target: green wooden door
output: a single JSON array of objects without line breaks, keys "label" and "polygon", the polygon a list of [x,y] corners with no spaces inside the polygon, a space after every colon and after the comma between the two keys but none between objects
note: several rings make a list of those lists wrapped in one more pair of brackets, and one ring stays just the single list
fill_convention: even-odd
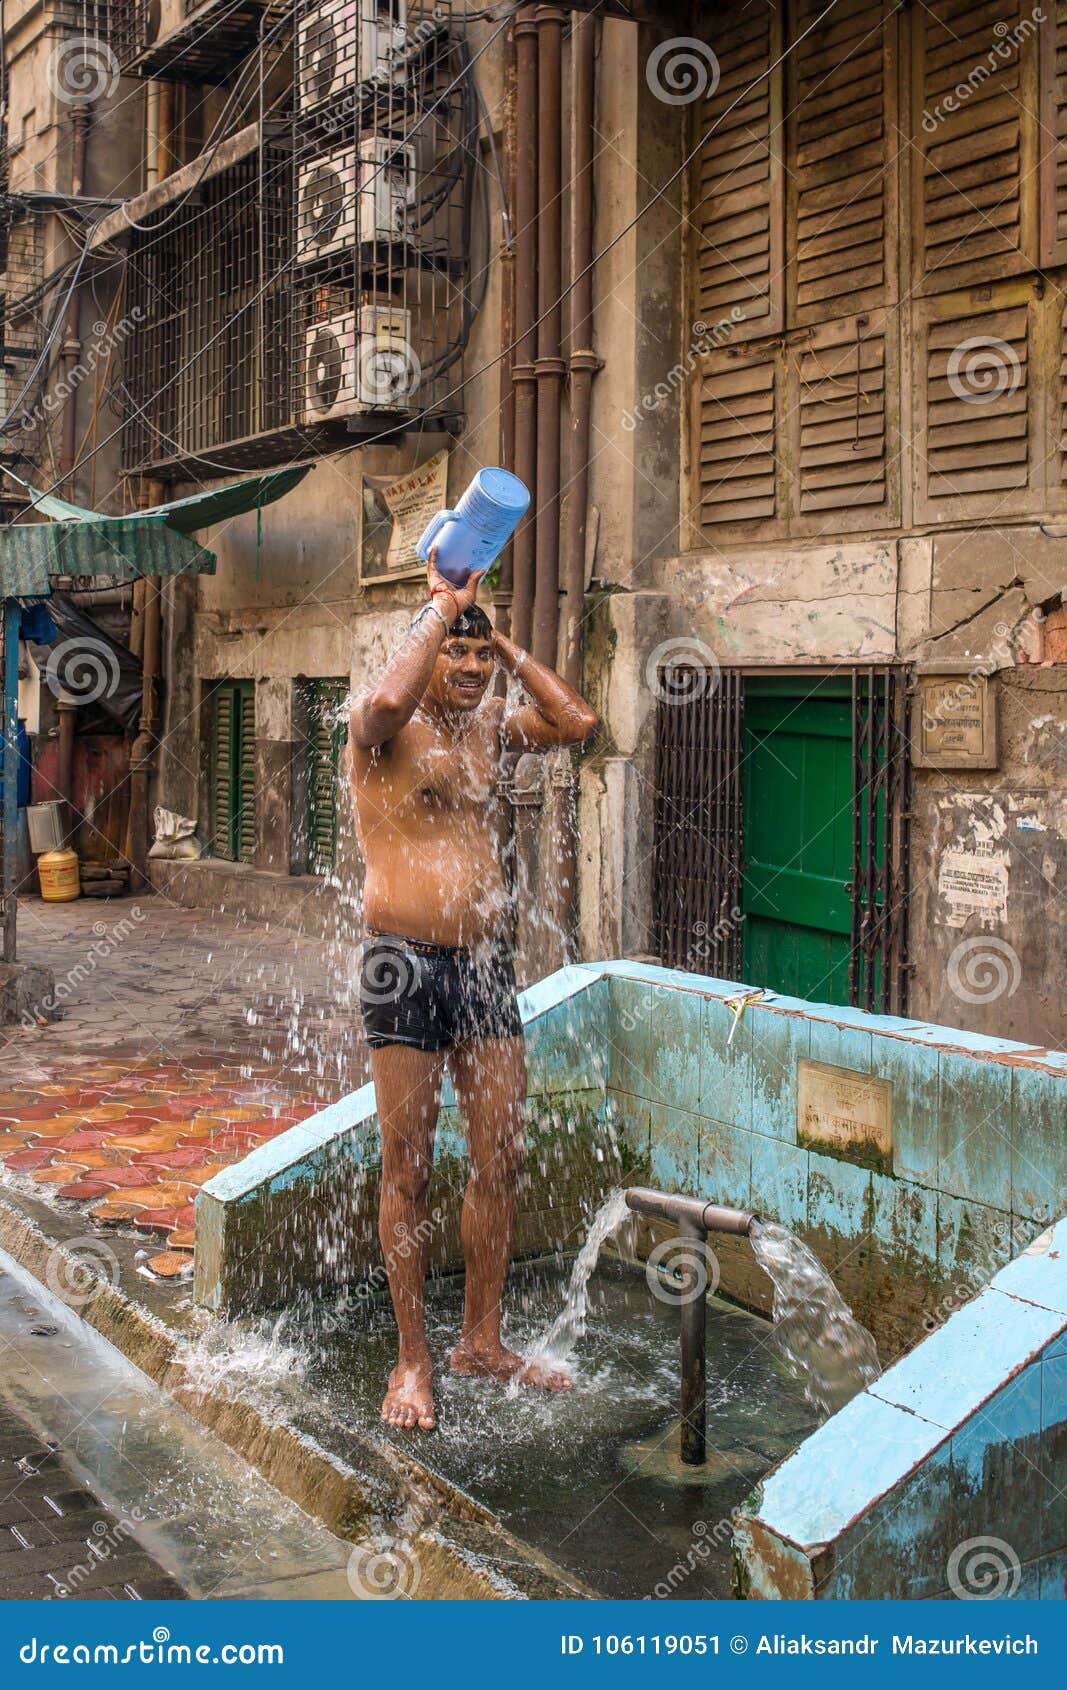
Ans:
[{"label": "green wooden door", "polygon": [[254,684],[251,680],[221,682],[212,691],[211,791],[213,847],[217,855],[228,860],[252,863],[255,852],[255,707]]},{"label": "green wooden door", "polygon": [[853,846],[852,695],[848,679],[793,677],[750,680],[746,685],[744,727],[744,865],[742,905],[745,914],[743,969],[745,982],[816,1001],[849,1004],[849,961],[853,920],[852,901]]}]

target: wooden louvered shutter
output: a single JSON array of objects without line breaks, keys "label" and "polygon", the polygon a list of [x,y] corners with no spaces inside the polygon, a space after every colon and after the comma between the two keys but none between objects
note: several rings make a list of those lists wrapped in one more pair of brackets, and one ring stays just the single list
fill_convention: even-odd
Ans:
[{"label": "wooden louvered shutter", "polygon": [[841,0],[822,25],[811,27],[825,7],[825,0],[796,0],[794,31],[798,43],[791,57],[789,95],[789,226],[794,276],[788,326],[825,321],[888,304],[895,298],[895,234],[898,217],[894,134],[897,118],[894,17],[885,18],[883,0]]},{"label": "wooden louvered shutter", "polygon": [[232,815],[234,786],[233,770],[234,709],[235,697],[232,687],[221,685],[215,689],[212,701],[211,791],[213,848],[217,856],[232,860],[233,852],[231,819]]},{"label": "wooden louvered shutter", "polygon": [[888,443],[898,411],[899,357],[895,319],[889,312],[897,296],[898,163],[897,20],[888,0],[842,0],[821,23],[826,0],[795,0],[788,84],[788,354],[783,383],[786,402],[779,446],[796,469],[790,487],[789,521],[799,534],[886,525],[900,520],[899,470]]},{"label": "wooden louvered shutter", "polygon": [[887,442],[887,324],[885,311],[821,326],[797,347],[796,358],[799,387],[800,448],[798,456],[799,512],[803,516],[832,512],[833,527],[847,526],[850,512],[858,526],[869,525],[872,511],[886,507],[888,493]]},{"label": "wooden louvered shutter", "polygon": [[347,730],[340,710],[348,689],[346,681],[331,679],[320,679],[309,682],[307,688],[306,792],[307,796],[307,852],[309,872],[323,874],[332,872],[336,864],[338,809],[337,799],[339,757]]},{"label": "wooden louvered shutter", "polygon": [[691,186],[690,215],[693,279],[691,321],[696,342],[718,324],[729,324],[731,342],[776,332],[783,322],[782,269],[784,218],[784,181],[781,122],[782,95],[780,11],[767,0],[735,3],[715,13],[713,46],[722,48],[718,84],[695,107],[695,138],[705,137],[695,161]]},{"label": "wooden louvered shutter", "polygon": [[973,284],[976,274],[987,280],[1031,269],[1037,258],[1036,203],[1037,127],[1031,116],[1037,105],[1036,24],[1022,1],[931,0],[912,13],[913,102],[912,147],[917,156],[912,224],[914,274],[920,290],[930,293]]},{"label": "wooden louvered shutter", "polygon": [[252,862],[255,854],[255,704],[254,687],[251,681],[221,682],[212,693],[211,786],[212,837],[215,854],[230,861]]},{"label": "wooden louvered shutter", "polygon": [[253,683],[241,683],[237,769],[238,774],[235,854],[239,862],[250,863],[254,860],[256,839],[256,779],[255,700]]},{"label": "wooden louvered shutter", "polygon": [[694,420],[695,520],[698,527],[697,544],[725,526],[773,520],[779,510],[779,468],[776,451],[777,417],[780,401],[780,351],[722,349],[703,360],[700,378],[694,385]]},{"label": "wooden louvered shutter", "polygon": [[1055,0],[1045,18],[1040,39],[1041,127],[1039,138],[1040,237],[1041,263],[1047,266],[1067,263],[1067,0]]},{"label": "wooden louvered shutter", "polygon": [[1048,498],[1042,486],[1048,475],[1040,382],[1035,377],[1035,361],[1044,335],[1035,285],[1022,280],[917,303],[914,321],[914,381],[916,433],[916,521],[958,520],[984,516],[1009,517],[1041,510]]}]

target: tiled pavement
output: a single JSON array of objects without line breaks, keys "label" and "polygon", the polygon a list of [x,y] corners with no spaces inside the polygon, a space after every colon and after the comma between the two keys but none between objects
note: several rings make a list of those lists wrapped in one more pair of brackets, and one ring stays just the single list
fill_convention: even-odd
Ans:
[{"label": "tiled pavement", "polygon": [[47,1445],[5,1404],[0,1401],[0,1599],[183,1599],[187,1593],[133,1538],[126,1523],[110,1512],[67,1468],[60,1455]]},{"label": "tiled pavement", "polygon": [[52,967],[62,1019],[47,1026],[0,1028],[0,1163],[60,1204],[81,1206],[97,1225],[131,1227],[160,1247],[145,1265],[162,1277],[185,1276],[192,1262],[195,1193],[216,1171],[360,1084],[367,1075],[358,1014],[352,1000],[353,958],[318,940],[210,912],[181,909],[150,895],[137,898],[50,905],[33,898],[19,903],[19,956]]}]

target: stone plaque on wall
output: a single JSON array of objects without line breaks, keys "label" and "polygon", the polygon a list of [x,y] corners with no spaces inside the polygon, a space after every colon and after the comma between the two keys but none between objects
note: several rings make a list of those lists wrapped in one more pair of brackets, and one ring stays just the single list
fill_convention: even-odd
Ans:
[{"label": "stone plaque on wall", "polygon": [[920,674],[916,683],[912,723],[912,762],[918,767],[950,769],[963,768],[996,768],[997,762],[995,692],[988,677],[965,674],[931,674]]},{"label": "stone plaque on wall", "polygon": [[797,1070],[797,1131],[799,1143],[807,1148],[828,1153],[886,1171],[892,1171],[892,1083],[885,1079],[817,1061],[800,1058]]}]

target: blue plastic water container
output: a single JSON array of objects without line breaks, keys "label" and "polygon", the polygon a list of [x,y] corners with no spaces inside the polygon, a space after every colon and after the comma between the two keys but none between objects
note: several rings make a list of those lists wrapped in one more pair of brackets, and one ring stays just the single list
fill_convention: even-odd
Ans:
[{"label": "blue plastic water container", "polygon": [[478,471],[453,509],[440,510],[430,521],[416,546],[417,556],[428,562],[431,547],[437,546],[436,566],[440,574],[455,585],[465,585],[471,573],[488,568],[507,543],[530,503],[530,492],[519,478],[502,468],[488,467]]}]

